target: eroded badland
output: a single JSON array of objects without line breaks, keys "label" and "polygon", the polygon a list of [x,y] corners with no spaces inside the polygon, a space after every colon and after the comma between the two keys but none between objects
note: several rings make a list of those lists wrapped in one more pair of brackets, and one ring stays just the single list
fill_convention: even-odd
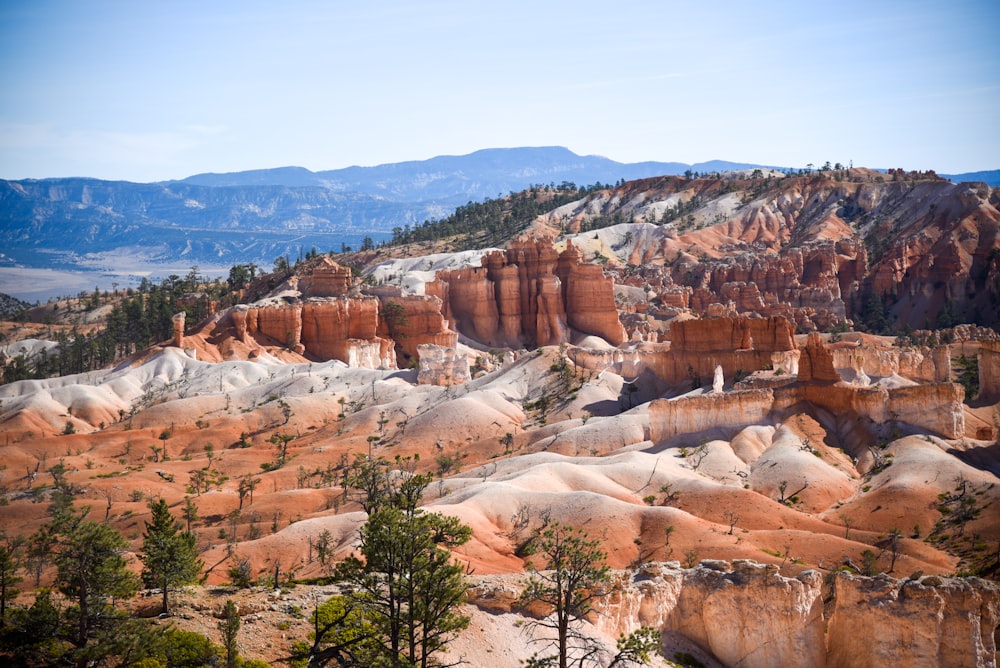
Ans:
[{"label": "eroded badland", "polygon": [[[585,632],[613,647],[615,637],[648,625],[661,633],[661,665],[682,653],[710,666],[995,665],[1000,609],[1000,439],[1000,236],[1000,193],[980,184],[952,184],[927,174],[886,175],[855,169],[797,177],[766,173],[642,180],[600,190],[541,215],[499,247],[459,252],[442,243],[312,259],[243,287],[233,307],[215,309],[200,323],[176,317],[174,337],[100,370],[0,385],[1,523],[9,536],[30,536],[45,524],[54,482],[70,488],[76,504],[120,531],[137,552],[152,499],[165,499],[179,519],[186,503],[198,508],[190,525],[206,568],[206,585],[179,592],[172,622],[220,638],[215,620],[226,597],[240,601],[246,656],[275,661],[311,629],[305,614],[337,589],[331,584],[236,590],[228,587],[231,566],[244,561],[255,578],[279,572],[301,583],[330,575],[333,564],[355,553],[365,515],[345,477],[357,457],[383,457],[409,472],[434,474],[422,505],[472,527],[472,539],[452,551],[470,572],[469,625],[446,655],[476,665],[513,666],[533,655],[522,621],[549,613],[519,603],[526,568],[538,563],[522,549],[528,538],[553,522],[585,529],[607,554],[616,585],[597,601]],[[143,599],[124,604],[138,614],[156,614],[158,607]],[[957,380],[973,370],[979,381],[974,397]],[[18,325],[26,342],[42,338],[42,326]],[[321,560],[316,545],[321,534],[330,540]],[[40,569],[38,584],[51,582],[54,572]]]}]

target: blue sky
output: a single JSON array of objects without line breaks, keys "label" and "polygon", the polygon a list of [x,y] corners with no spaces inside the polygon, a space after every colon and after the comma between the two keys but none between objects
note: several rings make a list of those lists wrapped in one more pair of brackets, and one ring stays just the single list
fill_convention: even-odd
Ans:
[{"label": "blue sky", "polygon": [[828,161],[951,173],[1000,168],[1000,8],[996,0],[936,2],[639,2],[342,2],[338,1],[140,2],[13,0],[0,6],[0,179],[77,175],[150,182],[195,174],[294,165],[320,170],[468,153],[481,148],[556,145],[625,162],[730,160],[789,166]]}]

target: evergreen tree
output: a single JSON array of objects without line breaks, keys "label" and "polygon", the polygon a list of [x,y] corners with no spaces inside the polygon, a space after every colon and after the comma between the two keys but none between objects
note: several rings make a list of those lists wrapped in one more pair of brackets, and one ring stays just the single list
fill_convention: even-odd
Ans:
[{"label": "evergreen tree", "polygon": [[417,506],[431,477],[390,471],[384,460],[364,459],[356,465],[355,477],[366,491],[363,501],[370,516],[361,531],[360,546],[361,558],[351,556],[338,566],[337,579],[348,585],[349,591],[316,612],[313,646],[299,656],[309,658],[311,665],[325,665],[331,662],[343,663],[348,656],[357,665],[379,665],[395,668],[432,665],[432,657],[444,648],[453,637],[468,625],[469,619],[455,611],[465,599],[464,567],[452,560],[447,548],[468,542],[472,530],[454,518],[424,511]]},{"label": "evergreen tree", "polygon": [[[599,541],[589,539],[584,531],[559,524],[547,528],[533,540],[531,548],[544,558],[544,570],[531,575],[521,597],[522,604],[540,602],[553,610],[550,616],[531,623],[537,626],[553,630],[557,637],[551,641],[557,651],[557,655],[540,657],[536,654],[527,663],[528,668],[538,668],[557,665],[561,668],[571,666],[601,665],[597,660],[600,651],[594,640],[580,633],[576,626],[593,608],[593,602],[605,594],[610,581],[610,572],[605,563],[606,554],[600,547]],[[647,663],[650,655],[659,648],[659,635],[651,629],[644,627],[618,640],[618,652],[609,665],[618,666]]]},{"label": "evergreen tree", "polygon": [[15,587],[23,578],[18,575],[21,565],[23,542],[20,538],[9,539],[4,532],[0,531],[0,627],[6,626],[8,602],[16,598],[20,591]]},{"label": "evergreen tree", "polygon": [[236,605],[232,599],[227,599],[225,604],[223,621],[220,622],[225,652],[225,660],[226,668],[236,668],[239,664],[239,655],[237,643],[238,634],[241,624]]},{"label": "evergreen tree", "polygon": [[60,635],[68,640],[73,647],[70,653],[78,666],[85,666],[96,658],[110,653],[109,645],[121,641],[115,634],[127,617],[112,606],[112,599],[132,597],[138,589],[138,579],[129,570],[124,553],[128,546],[124,538],[110,525],[86,520],[85,514],[72,515],[57,528],[57,539],[55,543],[56,587],[73,604],[62,613],[64,627]]},{"label": "evergreen tree", "polygon": [[162,589],[163,613],[168,613],[168,587],[195,582],[200,574],[204,564],[198,557],[193,534],[182,531],[182,525],[174,519],[165,500],[150,501],[152,516],[151,521],[147,522],[140,558],[144,565],[142,576],[144,584],[148,587],[158,587]]}]

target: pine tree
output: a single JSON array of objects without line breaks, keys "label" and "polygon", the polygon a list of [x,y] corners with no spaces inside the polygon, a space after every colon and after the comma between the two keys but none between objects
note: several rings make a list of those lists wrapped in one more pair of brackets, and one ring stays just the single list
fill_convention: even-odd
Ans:
[{"label": "pine tree", "polygon": [[195,582],[200,574],[204,564],[198,557],[193,534],[182,531],[182,525],[174,519],[165,500],[150,501],[152,516],[151,521],[147,522],[140,558],[144,565],[142,576],[144,584],[148,587],[158,587],[162,589],[163,613],[168,613],[168,587]]},{"label": "pine tree", "polygon": [[18,574],[21,564],[23,541],[17,538],[11,539],[6,536],[4,532],[0,531],[0,627],[5,626],[7,617],[6,611],[8,602],[16,598],[20,591],[15,587],[23,579]]},{"label": "pine tree", "polygon": [[117,642],[116,632],[126,620],[126,616],[112,605],[112,599],[132,597],[139,587],[138,579],[129,570],[125,552],[128,546],[124,538],[111,525],[85,520],[85,514],[73,516],[59,528],[55,545],[56,588],[74,604],[63,612],[66,629],[60,635],[67,638],[74,647],[72,653],[78,666],[88,665],[95,658],[109,653],[109,645]]},{"label": "pine tree", "polygon": [[236,668],[239,664],[239,655],[237,643],[239,629],[241,624],[237,607],[232,599],[227,599],[224,608],[224,617],[220,624],[226,656],[225,662],[226,668]]},{"label": "pine tree", "polygon": [[[551,640],[557,651],[557,655],[540,657],[536,655],[525,663],[530,668],[600,665],[597,660],[600,653],[593,639],[581,633],[576,626],[593,610],[593,601],[606,594],[611,578],[609,569],[605,562],[607,556],[597,540],[590,540],[584,531],[569,526],[556,524],[547,528],[533,540],[531,548],[544,559],[544,570],[531,575],[521,597],[522,604],[539,602],[551,608],[552,614],[544,619],[531,622],[532,625],[553,630],[557,637]],[[649,627],[643,627],[628,636],[622,635],[618,641],[618,653],[611,661],[610,666],[622,666],[648,663],[650,657],[659,647],[659,634]]]},{"label": "pine tree", "polygon": [[455,611],[466,596],[464,567],[453,561],[447,549],[468,542],[472,530],[454,518],[424,511],[417,507],[431,476],[392,472],[384,460],[363,459],[356,464],[352,482],[364,495],[361,501],[370,515],[359,536],[361,557],[349,557],[337,568],[337,579],[347,584],[350,591],[316,612],[313,646],[298,656],[310,658],[310,666],[342,662],[348,656],[364,665],[375,664],[393,668],[433,665],[433,656],[444,649],[450,640],[468,625],[469,619]]}]

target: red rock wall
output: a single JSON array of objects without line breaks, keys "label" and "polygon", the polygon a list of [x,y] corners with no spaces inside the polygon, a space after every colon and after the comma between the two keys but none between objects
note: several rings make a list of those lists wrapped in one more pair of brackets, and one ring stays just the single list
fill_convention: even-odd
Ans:
[{"label": "red rock wall", "polygon": [[803,382],[837,382],[841,380],[839,373],[836,371],[832,352],[823,343],[821,336],[817,333],[813,333],[808,336],[806,347],[802,351],[799,361],[799,368],[798,381]]},{"label": "red rock wall", "polygon": [[896,580],[890,577],[863,578],[840,573],[835,581],[827,635],[828,656],[825,665],[831,668],[884,665],[909,666],[995,666],[997,648],[995,631],[1000,623],[1000,592],[995,583],[978,579],[927,577],[917,580]]},{"label": "red rock wall", "polygon": [[342,266],[327,257],[322,257],[310,272],[298,278],[298,288],[303,297],[337,297],[346,295],[352,286],[354,281],[350,268]]},{"label": "red rock wall", "polygon": [[961,386],[951,383],[938,383],[901,388],[860,387],[844,384],[827,385],[803,384],[793,388],[781,388],[780,404],[789,405],[803,399],[838,416],[856,416],[866,418],[879,425],[897,421],[915,426],[951,439],[962,438],[965,434],[965,424],[963,407],[964,391]]},{"label": "red rock wall", "polygon": [[301,352],[302,308],[300,304],[289,304],[285,305],[270,305],[250,308],[246,317],[246,334],[255,340],[261,335],[271,339],[272,344],[282,346]]},{"label": "red rock wall", "polygon": [[354,366],[395,368],[395,355],[391,341],[378,336],[379,300],[373,296],[353,299],[343,298],[314,299],[302,303],[263,305],[237,308],[229,313],[237,335],[243,343],[253,346],[266,345],[286,346],[296,352],[322,360],[337,359]]},{"label": "red rock wall", "polygon": [[436,296],[422,295],[410,295],[406,296],[389,296],[381,297],[381,315],[378,332],[381,337],[392,339],[400,352],[409,360],[418,360],[418,347],[425,344],[453,348],[457,345],[458,333],[450,329],[442,313],[442,300]]},{"label": "red rock wall", "polygon": [[677,352],[699,353],[708,352],[733,352],[739,350],[756,350],[769,353],[796,349],[793,326],[783,317],[757,318],[737,317],[731,318],[697,319],[671,322],[670,332],[671,349]]},{"label": "red rock wall", "polygon": [[378,337],[379,303],[377,298],[368,297],[357,299],[334,299],[312,300],[305,302],[302,308],[303,318],[302,341],[308,354],[321,359],[338,359],[345,362],[349,362],[351,346],[359,345],[351,341],[375,341]]},{"label": "red rock wall", "polygon": [[436,280],[425,285],[425,293],[442,299],[444,316],[453,323],[456,330],[488,346],[509,347],[551,345],[569,341],[570,326],[584,333],[600,336],[615,345],[625,341],[625,332],[619,320],[614,300],[613,279],[605,276],[600,267],[580,264],[578,256],[572,246],[559,255],[547,241],[513,241],[508,250],[489,253],[483,259],[481,268],[438,272]]},{"label": "red rock wall", "polygon": [[441,298],[444,308],[443,316],[453,323],[457,331],[485,344],[497,346],[513,345],[515,341],[509,341],[499,325],[499,316],[493,282],[491,281],[485,268],[478,268],[438,272],[436,280],[425,285],[425,293]]}]

